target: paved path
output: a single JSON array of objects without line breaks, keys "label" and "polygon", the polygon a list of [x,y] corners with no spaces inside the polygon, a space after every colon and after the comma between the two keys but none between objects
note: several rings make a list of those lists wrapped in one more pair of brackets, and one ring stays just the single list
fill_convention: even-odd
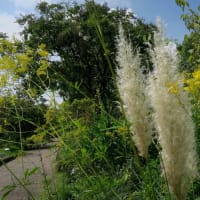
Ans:
[{"label": "paved path", "polygon": [[[26,151],[26,153],[23,157],[19,157],[16,159],[7,163],[7,167],[21,180],[24,175],[24,171],[34,169],[32,168],[39,167],[39,170],[35,173],[29,177],[30,185],[27,186],[28,189],[33,195],[35,198],[41,192],[44,185],[44,171],[48,178],[53,178],[53,162],[55,159],[55,149],[42,149],[40,150],[34,150]],[[15,179],[8,170],[5,166],[1,166],[0,169],[0,197],[2,197],[2,194],[1,189],[10,184],[16,183]],[[15,190],[10,193],[6,200],[29,200],[28,196],[29,196],[26,191],[22,187],[18,186]]]}]

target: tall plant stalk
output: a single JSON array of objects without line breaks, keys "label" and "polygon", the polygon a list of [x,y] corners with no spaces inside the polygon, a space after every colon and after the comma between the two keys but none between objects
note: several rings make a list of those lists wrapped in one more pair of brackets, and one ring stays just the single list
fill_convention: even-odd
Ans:
[{"label": "tall plant stalk", "polygon": [[133,135],[133,139],[137,148],[141,157],[147,158],[148,152],[148,147],[151,142],[151,129],[148,116],[149,116],[149,110],[148,103],[145,92],[145,85],[146,85],[144,76],[140,67],[140,60],[139,55],[136,51],[136,55],[134,55],[131,44],[126,40],[124,32],[121,24],[119,27],[119,35],[117,41],[117,50],[118,48],[117,56],[117,60],[119,64],[119,67],[117,72],[118,76],[118,80],[117,81],[119,90],[123,103],[126,117],[130,123],[130,129]]},{"label": "tall plant stalk", "polygon": [[170,187],[170,191],[175,195],[178,200],[185,200],[189,186],[189,181],[196,177],[197,173],[197,163],[195,145],[194,125],[191,116],[190,103],[186,93],[184,91],[182,82],[183,78],[177,69],[178,63],[176,48],[173,43],[167,43],[163,35],[162,27],[159,18],[157,24],[158,28],[158,31],[154,33],[155,47],[151,52],[152,59],[154,64],[154,72],[150,77],[149,86],[148,90],[154,112],[153,117],[158,134],[158,138],[161,148],[161,153],[163,164],[163,166],[168,183]]}]

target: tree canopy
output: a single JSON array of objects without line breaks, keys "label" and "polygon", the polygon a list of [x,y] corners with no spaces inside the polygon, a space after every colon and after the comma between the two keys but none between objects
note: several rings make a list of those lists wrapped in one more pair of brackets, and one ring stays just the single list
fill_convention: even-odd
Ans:
[{"label": "tree canopy", "polygon": [[180,70],[185,70],[191,72],[198,68],[200,64],[200,42],[199,44],[200,38],[200,20],[199,16],[200,6],[195,10],[190,8],[190,5],[188,1],[182,0],[176,0],[177,3],[182,9],[184,11],[181,17],[183,20],[187,28],[190,32],[188,35],[185,35],[183,43],[179,47],[181,58]]},{"label": "tree canopy", "polygon": [[[113,77],[117,64],[115,61],[116,49],[116,36],[118,32],[118,24],[122,23],[129,39],[132,43],[134,47],[139,48],[142,58],[142,65],[148,70],[152,68],[147,48],[152,43],[152,36],[155,26],[151,24],[145,24],[142,19],[137,19],[132,12],[129,12],[125,9],[120,9],[112,10],[105,4],[103,5],[97,4],[92,1],[87,1],[81,5],[75,3],[71,5],[66,3],[54,4],[49,4],[43,1],[37,5],[38,14],[25,15],[18,19],[18,23],[24,27],[22,33],[26,45],[32,48],[36,48],[41,44],[45,44],[45,48],[49,53],[50,65],[47,69],[48,73],[41,75],[39,79],[36,74],[39,65],[32,65],[31,72],[28,77],[33,81],[29,81],[29,86],[36,88],[39,90],[47,88],[58,91],[61,96],[65,99],[74,100],[72,99],[87,97],[92,98],[101,103],[107,108],[112,107],[113,102],[117,100]],[[27,80],[24,78],[24,86],[27,87]],[[41,85],[38,89],[36,85]],[[37,56],[35,60],[37,63]],[[43,83],[40,82],[42,78]]]}]

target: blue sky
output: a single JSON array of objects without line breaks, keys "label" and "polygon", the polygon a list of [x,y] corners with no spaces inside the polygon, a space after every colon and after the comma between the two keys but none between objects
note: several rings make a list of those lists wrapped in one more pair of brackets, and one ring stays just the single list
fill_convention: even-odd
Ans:
[{"label": "blue sky", "polygon": [[[144,19],[146,22],[150,22],[155,23],[157,17],[159,16],[162,20],[165,26],[167,38],[168,37],[171,39],[177,39],[181,42],[183,40],[184,34],[188,33],[180,17],[181,13],[182,15],[182,10],[176,5],[175,0],[106,0],[106,1],[111,8],[120,7],[130,9],[139,17]],[[35,12],[34,9],[35,5],[41,0],[0,0],[0,32],[6,32],[10,37],[14,34],[18,37],[18,32],[22,29],[14,22],[16,17],[19,17],[20,13],[23,14],[27,14],[31,12]],[[190,0],[191,6],[192,8],[196,8],[200,4],[200,0]],[[60,2],[60,0],[45,0],[50,3],[55,2]],[[105,2],[105,0],[100,0],[96,0],[96,2],[101,3]],[[82,2],[83,4],[84,0],[77,0],[77,2]],[[66,0],[67,3],[70,0]]]}]

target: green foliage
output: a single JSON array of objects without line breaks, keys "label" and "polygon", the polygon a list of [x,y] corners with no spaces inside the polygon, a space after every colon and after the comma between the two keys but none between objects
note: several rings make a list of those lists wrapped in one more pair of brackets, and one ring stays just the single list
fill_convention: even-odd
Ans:
[{"label": "green foliage", "polygon": [[[0,69],[5,72],[1,77],[1,90],[3,95],[0,99],[0,146],[7,146],[8,142],[12,142],[12,148],[18,148],[23,142],[40,143],[52,136],[58,139],[57,146],[58,151],[56,163],[56,179],[50,183],[46,178],[46,194],[43,199],[68,200],[104,199],[114,200],[119,199],[158,200],[162,199],[171,200],[168,186],[164,177],[160,177],[161,168],[158,151],[153,144],[150,148],[148,160],[139,158],[132,140],[126,120],[120,115],[115,101],[118,100],[115,84],[116,65],[115,60],[116,47],[115,46],[118,24],[121,21],[129,39],[136,51],[137,47],[141,55],[141,65],[145,66],[144,74],[152,70],[152,64],[149,54],[149,45],[153,45],[153,31],[156,27],[151,24],[146,24],[140,19],[135,18],[133,14],[122,9],[110,10],[106,4],[102,5],[97,4],[92,1],[86,1],[84,5],[72,4],[50,4],[43,2],[38,4],[37,9],[39,13],[35,15],[26,15],[17,20],[23,27],[24,43],[18,41],[12,42],[8,41],[5,35],[0,34]],[[190,22],[198,22],[196,14],[191,12],[194,17],[183,16],[189,27],[195,31],[189,36],[185,37],[183,45],[179,47],[182,58],[181,70],[192,71],[199,63],[199,36],[198,27]],[[47,106],[38,103],[38,97],[47,91],[59,91],[64,100],[60,105],[55,103]],[[26,170],[21,181],[15,177],[21,187],[29,183],[28,178],[37,171],[37,167],[32,170]],[[199,196],[199,181],[196,180],[189,195],[195,198]],[[9,86],[15,82],[23,88],[18,91],[15,87],[16,94],[8,95]],[[199,131],[199,104],[193,112],[195,122],[197,126],[197,135]],[[184,11],[189,5],[185,0],[176,0],[177,4],[181,6]],[[5,188],[4,198],[18,185],[10,185]],[[49,191],[50,184],[54,182],[56,187]],[[198,138],[198,152],[200,142]],[[114,113],[113,107],[117,108]],[[28,192],[33,200],[32,195]]]},{"label": "green foliage", "polygon": [[188,195],[188,197],[192,197],[194,199],[198,200],[200,196],[200,181],[198,178],[194,180],[192,187]]},{"label": "green foliage", "polygon": [[[128,140],[128,134],[127,129],[123,121],[112,120],[105,114],[93,115],[88,124],[88,117],[82,118],[83,115],[88,116],[88,108],[83,112],[78,112],[80,113],[79,117],[84,120],[80,120],[76,127],[70,131],[66,132],[60,139],[58,156],[57,157],[57,168],[59,172],[58,177],[58,185],[56,197],[59,199],[104,199],[108,198],[113,199],[119,199],[117,192],[120,188],[122,183],[127,181],[130,172],[123,171],[119,171],[127,165],[128,161],[130,162],[133,152],[131,145],[131,140]],[[74,110],[74,105],[80,104],[76,100],[70,109]],[[121,188],[122,192],[127,193],[129,186],[125,189]],[[83,111],[83,106],[80,106],[81,110]],[[85,108],[90,106],[88,103]],[[82,100],[84,103],[86,100]]]},{"label": "green foliage", "polygon": [[176,0],[177,5],[181,7],[182,9],[183,12],[185,9],[185,7],[189,7],[189,2],[185,0]]},{"label": "green foliage", "polygon": [[192,108],[193,114],[192,112],[193,116],[193,118],[195,125],[196,137],[197,151],[199,156],[200,154],[200,107],[199,103],[198,103],[195,101],[193,101],[193,110]]},{"label": "green foliage", "polygon": [[[118,100],[116,93],[116,89],[114,85],[114,79],[116,66],[115,61],[115,55],[116,51],[115,42],[117,33],[118,24],[121,20],[134,47],[139,47],[143,60],[142,65],[148,69],[152,68],[148,53],[148,44],[153,42],[151,37],[155,28],[152,24],[145,24],[142,20],[136,19],[132,13],[122,9],[112,10],[105,4],[103,5],[97,4],[92,1],[87,1],[81,5],[75,4],[49,4],[45,2],[41,2],[37,7],[38,15],[26,15],[18,19],[18,23],[24,27],[22,33],[25,40],[25,44],[34,49],[38,48],[41,43],[46,45],[46,49],[50,55],[58,59],[51,59],[50,66],[47,70],[47,74],[43,76],[42,83],[35,74],[38,70],[38,64],[34,65],[30,70],[28,84],[26,79],[23,80],[25,86],[38,89],[37,85],[43,85],[59,92],[61,96],[71,101],[87,97],[95,99],[96,103],[102,103],[109,113],[115,105],[114,101]],[[103,46],[98,34],[101,35],[105,45]],[[34,61],[37,63],[37,57]],[[110,64],[107,63],[109,58]],[[113,74],[111,69],[113,67]]]},{"label": "green foliage", "polygon": [[[120,126],[123,124],[115,124],[116,128],[106,128],[105,133],[101,128],[105,127],[104,120],[97,122],[97,129],[91,142],[90,130],[87,129],[71,132],[63,139],[64,143],[60,147],[57,159],[57,166],[58,170],[56,182],[56,190],[55,199],[114,199],[138,199],[142,200],[151,199],[169,199],[169,194],[165,180],[161,178],[158,172],[160,171],[159,164],[156,160],[150,160],[145,166],[142,162],[138,163],[134,153],[131,140],[127,135],[127,130]],[[101,131],[97,132],[100,127]]]},{"label": "green foliage", "polygon": [[191,32],[190,35],[186,35],[182,44],[178,47],[180,55],[181,60],[179,69],[182,71],[192,72],[197,69],[200,63],[200,44],[199,42],[200,38],[200,34],[197,32]]},{"label": "green foliage", "polygon": [[[192,113],[193,119],[195,126],[196,140],[197,152],[199,156],[200,150],[200,106],[199,102],[200,98],[199,87],[199,78],[200,72],[199,68],[200,64],[200,36],[199,32],[200,28],[200,20],[198,11],[195,11],[189,8],[189,4],[188,6],[189,10],[189,13],[183,14],[182,17],[187,27],[190,31],[191,33],[188,35],[186,35],[182,44],[179,48],[180,52],[181,60],[180,67],[181,71],[186,71],[186,78],[185,83],[186,87],[185,88],[189,93],[191,98],[192,108]],[[191,196],[195,199],[199,197],[199,193],[200,183],[199,179],[196,179],[194,182],[190,192],[188,195],[190,198]],[[200,7],[198,7],[199,11]]]},{"label": "green foliage", "polygon": [[14,83],[18,83],[19,85],[19,76],[26,72],[28,67],[28,66],[32,59],[31,55],[32,51],[29,49],[23,48],[23,51],[21,42],[17,40],[9,41],[8,39],[4,38],[0,38],[0,69],[2,73],[1,72],[0,79],[0,86],[1,92],[4,92],[5,88],[12,87],[13,82]]},{"label": "green foliage", "polygon": [[[0,39],[0,68],[1,72],[0,79],[0,90],[1,94],[0,99],[0,112],[1,116],[0,123],[0,146],[12,145],[12,148],[22,147],[27,138],[34,134],[34,130],[39,126],[44,123],[44,119],[43,114],[46,108],[43,103],[39,103],[38,94],[39,92],[34,87],[30,88],[31,87],[24,88],[22,84],[22,78],[27,80],[27,84],[29,84],[29,75],[32,73],[31,68],[36,64],[38,68],[37,71],[34,75],[40,79],[45,75],[48,67],[48,53],[45,49],[45,44],[40,44],[34,51],[30,48],[20,41],[15,39],[9,40],[5,37],[1,36]],[[33,64],[33,59],[34,61],[37,56],[38,62]],[[39,89],[42,90],[42,84]]]},{"label": "green foliage", "polygon": [[29,184],[30,186],[30,177],[34,174],[39,170],[39,167],[35,167],[32,169],[26,169],[24,172],[23,176],[21,180],[10,170],[6,164],[4,164],[5,167],[12,175],[16,182],[6,186],[1,190],[3,193],[2,197],[1,195],[1,200],[5,200],[7,199],[6,197],[18,187],[22,187],[27,193],[29,195],[29,199],[31,200],[35,200],[34,196],[32,194],[27,187]]},{"label": "green foliage", "polygon": [[[26,96],[38,100],[38,96],[46,90],[44,83],[48,81],[46,77],[48,76],[47,70],[49,66],[48,58],[49,54],[46,50],[44,44],[39,44],[34,50],[30,48],[21,41],[15,39],[9,40],[4,37],[0,37],[0,68],[1,72],[0,79],[0,89],[1,93],[5,94],[9,91],[15,92],[19,92]],[[30,77],[35,75],[35,80],[36,78],[39,82],[41,84],[30,88]],[[36,68],[38,69],[36,71],[32,70]],[[26,85],[21,85],[24,83]]]},{"label": "green foliage", "polygon": [[43,122],[44,124],[43,112],[45,112],[45,106],[43,105],[38,105],[34,104],[34,102],[29,99],[26,99],[20,98],[16,96],[5,96],[0,98],[0,116],[1,114],[0,123],[0,146],[5,146],[15,148],[20,145],[21,142],[25,142],[26,138],[27,138],[34,134],[34,132],[38,126],[40,126]]},{"label": "green foliage", "polygon": [[35,130],[36,135],[34,135],[28,140],[32,140],[34,142],[39,142],[43,140],[44,138],[53,137],[61,137],[66,134],[70,131],[72,131],[78,127],[82,124],[89,124],[93,118],[94,111],[95,107],[93,100],[86,98],[79,100],[74,100],[71,104],[69,101],[65,101],[61,103],[61,104],[54,107],[49,106],[44,115],[45,119],[45,123],[44,123]]},{"label": "green foliage", "polygon": [[[183,0],[176,0],[177,4],[182,7],[182,8],[185,12],[183,13],[181,17],[183,21],[184,21],[187,28],[190,32],[190,34],[186,35],[185,35],[183,43],[179,46],[179,49],[181,57],[180,69],[183,71],[185,70],[191,72],[192,72],[197,68],[200,63],[200,42],[199,44],[200,38],[200,33],[199,35],[200,27],[200,23],[199,12],[200,6],[195,10],[191,9],[188,2]],[[186,10],[183,9],[187,8],[186,9]]]},{"label": "green foliage", "polygon": [[200,87],[198,83],[199,83],[199,79],[200,71],[199,69],[195,71],[191,74],[188,74],[189,78],[186,79],[186,85],[185,89],[189,92],[191,98],[192,108],[192,115],[195,126],[196,139],[197,151],[199,156],[200,152],[200,94],[199,87]]},{"label": "green foliage", "polygon": [[[127,137],[127,132],[126,128],[121,125],[116,126],[112,126],[108,128],[108,119],[103,118],[103,120],[101,115],[100,120],[96,118],[94,122],[90,126],[90,127],[78,125],[80,126],[77,129],[73,130],[65,135],[64,140],[65,141],[64,146],[61,152],[67,156],[71,155],[71,157],[75,157],[82,160],[77,162],[83,162],[83,164],[87,165],[86,169],[95,168],[93,169],[99,168],[109,170],[117,169],[121,165],[125,162],[126,159],[125,154],[130,155],[130,145],[126,144]],[[72,159],[60,159],[64,164],[59,165],[60,170],[66,167],[64,166],[70,167],[69,163],[64,163],[69,161]],[[73,150],[71,153],[70,155],[71,150]]]},{"label": "green foliage", "polygon": [[[183,43],[179,46],[179,51],[181,60],[180,65],[180,70],[186,72],[186,80],[185,82],[186,86],[185,88],[189,93],[191,97],[192,106],[192,110],[193,120],[195,124],[196,137],[197,151],[199,156],[200,150],[200,107],[199,102],[200,98],[199,94],[199,78],[200,72],[199,68],[200,64],[200,36],[199,32],[200,28],[200,20],[198,11],[192,10],[187,4],[188,12],[188,13],[182,15],[182,18],[185,23],[186,27],[190,30],[190,34],[189,35],[185,35]],[[200,6],[198,9],[199,10]]]},{"label": "green foliage", "polygon": [[[167,198],[168,194],[166,183],[159,175],[159,162],[154,161],[158,159],[156,156],[151,160],[149,160],[149,166],[146,166],[142,159],[138,158],[126,124],[123,119],[114,119],[103,111],[97,114],[93,114],[88,124],[87,117],[82,118],[90,109],[86,109],[90,104],[87,103],[86,105],[79,116],[81,120],[76,121],[75,120],[77,115],[72,115],[71,121],[75,121],[76,125],[59,137],[57,161],[56,188],[56,192],[54,195],[54,199],[100,199],[144,199],[148,196],[152,199],[156,199]],[[72,107],[66,106],[72,111],[75,104],[79,109],[84,107],[79,104],[89,100],[82,99],[84,100],[74,102]]]}]

